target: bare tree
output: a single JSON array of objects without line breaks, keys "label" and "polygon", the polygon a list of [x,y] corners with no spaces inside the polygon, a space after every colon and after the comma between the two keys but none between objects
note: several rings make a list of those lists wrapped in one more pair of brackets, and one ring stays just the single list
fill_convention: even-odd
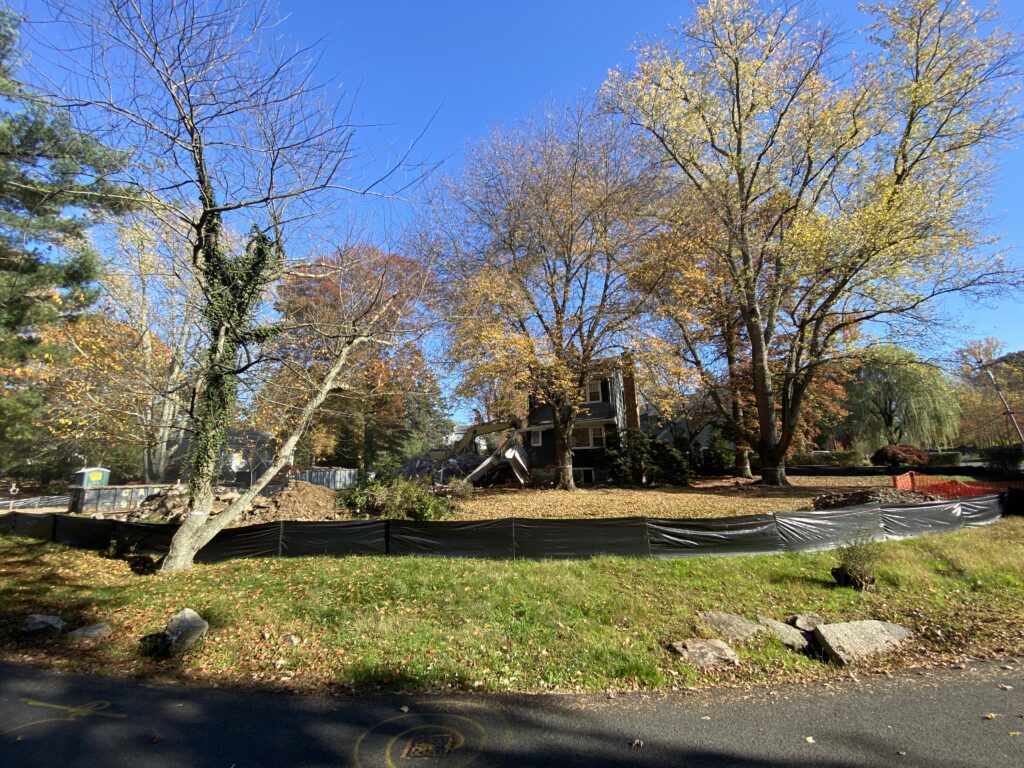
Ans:
[{"label": "bare tree", "polygon": [[[237,0],[107,0],[103,2],[50,2],[55,21],[47,27],[47,38],[61,53],[62,77],[53,79],[56,93],[98,132],[106,133],[135,156],[133,182],[163,215],[175,214],[188,231],[190,278],[197,286],[204,343],[190,401],[189,516],[174,538],[163,570],[189,568],[196,552],[249,504],[283,464],[315,410],[344,368],[351,349],[373,337],[382,312],[396,313],[393,296],[384,291],[368,294],[376,300],[342,329],[324,333],[333,343],[334,356],[269,469],[225,512],[210,518],[218,456],[237,403],[240,378],[262,364],[268,343],[279,330],[265,322],[267,289],[291,268],[285,257],[285,235],[296,222],[327,214],[334,200],[331,191],[374,193],[372,187],[354,190],[341,179],[354,133],[314,76],[315,48],[286,49],[276,35],[276,22],[268,5]],[[228,227],[251,233],[244,247],[234,247],[225,236]]]}]

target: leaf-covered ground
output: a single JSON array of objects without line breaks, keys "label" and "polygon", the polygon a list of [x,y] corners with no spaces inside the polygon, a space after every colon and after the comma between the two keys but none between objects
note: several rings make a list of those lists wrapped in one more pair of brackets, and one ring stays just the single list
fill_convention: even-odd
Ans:
[{"label": "leaf-covered ground", "polygon": [[[857,671],[1024,654],[1024,519],[1010,518],[986,528],[885,544],[876,592],[862,593],[835,586],[829,574],[837,556],[827,553],[661,561],[614,558],[554,562],[378,557],[267,559],[232,561],[170,576],[137,576],[124,561],[29,540],[0,536],[0,657],[86,672],[309,691],[478,689],[539,691],[660,690],[728,683],[820,679],[848,673],[827,663],[791,652],[765,637],[737,647],[743,665],[721,673],[699,672],[665,650],[669,642],[710,632],[696,612],[713,609],[782,619],[792,612],[814,610],[831,621],[874,618],[905,624],[916,634],[898,654],[857,666]],[[170,616],[186,606],[196,609],[212,623],[207,637],[181,660],[152,661],[139,654],[139,638],[162,627]],[[65,638],[23,635],[17,627],[28,613],[58,614],[73,626],[104,620],[114,628],[108,637],[76,646]],[[288,633],[301,639],[295,648],[281,639]]]},{"label": "leaf-covered ground", "polygon": [[793,511],[811,508],[811,500],[817,495],[881,486],[892,486],[890,477],[793,477],[789,488],[770,488],[748,480],[740,481],[734,479],[698,480],[693,487],[658,489],[583,488],[574,492],[530,489],[481,489],[471,499],[457,502],[455,519],[471,520],[513,517],[542,518],[603,518],[637,516],[676,518],[706,518]]}]

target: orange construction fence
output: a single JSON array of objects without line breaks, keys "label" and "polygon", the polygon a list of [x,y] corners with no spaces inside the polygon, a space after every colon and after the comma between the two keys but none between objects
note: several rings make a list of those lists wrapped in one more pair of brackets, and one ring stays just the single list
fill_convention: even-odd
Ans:
[{"label": "orange construction fence", "polygon": [[914,472],[908,472],[893,477],[893,487],[898,490],[919,490],[943,498],[954,498],[972,496],[978,496],[1001,493],[1012,487],[1024,488],[1024,482],[1010,481],[965,482],[954,480],[946,480]]}]

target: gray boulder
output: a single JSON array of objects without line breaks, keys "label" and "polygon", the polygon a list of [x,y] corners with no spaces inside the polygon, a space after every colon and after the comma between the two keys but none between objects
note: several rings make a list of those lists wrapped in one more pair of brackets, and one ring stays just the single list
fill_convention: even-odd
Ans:
[{"label": "gray boulder", "polygon": [[716,632],[729,640],[740,641],[745,641],[765,631],[764,627],[757,623],[738,615],[716,611],[698,613],[699,618],[709,625]]},{"label": "gray boulder", "polygon": [[60,617],[42,614],[29,614],[23,621],[20,627],[21,631],[27,633],[40,633],[44,632],[59,633],[65,628],[66,624]]},{"label": "gray boulder", "polygon": [[720,640],[697,638],[691,638],[669,644],[669,649],[683,657],[687,662],[696,667],[703,669],[724,665],[739,665],[739,658],[733,649]]},{"label": "gray boulder", "polygon": [[95,624],[86,625],[76,629],[68,633],[68,638],[75,641],[94,639],[106,636],[111,630],[109,624],[105,623],[93,623]]},{"label": "gray boulder", "polygon": [[892,651],[896,649],[902,641],[913,634],[902,626],[874,620],[865,620],[819,625],[814,631],[815,638],[827,657],[838,664],[845,665],[870,655]]},{"label": "gray boulder", "polygon": [[825,623],[824,619],[818,613],[811,612],[792,615],[787,622],[800,631],[811,632],[819,625]]},{"label": "gray boulder", "polygon": [[154,657],[163,658],[180,655],[190,649],[208,631],[209,625],[194,609],[186,608],[171,618],[166,627],[162,632],[153,633],[142,638],[143,652]]},{"label": "gray boulder", "polygon": [[803,653],[811,647],[807,635],[794,627],[769,617],[759,615],[758,620],[766,629],[786,646],[795,651]]}]

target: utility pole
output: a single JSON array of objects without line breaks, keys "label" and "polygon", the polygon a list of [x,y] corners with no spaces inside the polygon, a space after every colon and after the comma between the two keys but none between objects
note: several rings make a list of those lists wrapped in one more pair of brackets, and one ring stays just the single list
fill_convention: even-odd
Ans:
[{"label": "utility pole", "polygon": [[1006,415],[1016,430],[1019,439],[1022,445],[1024,445],[1024,433],[1016,419],[1002,390],[992,372],[990,367],[993,363],[985,364],[981,364],[979,359],[979,366],[984,369],[988,375],[1003,405]]}]

